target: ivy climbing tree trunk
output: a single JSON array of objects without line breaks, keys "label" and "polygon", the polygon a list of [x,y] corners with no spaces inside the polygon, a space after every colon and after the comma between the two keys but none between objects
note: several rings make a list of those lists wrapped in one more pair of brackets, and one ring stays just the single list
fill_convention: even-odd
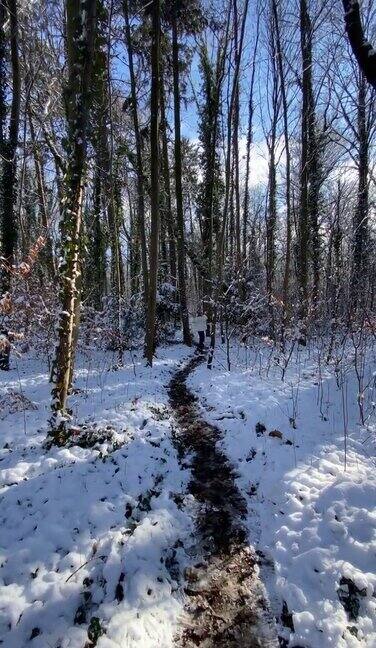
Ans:
[{"label": "ivy climbing tree trunk", "polygon": [[185,251],[185,246],[182,180],[181,138],[180,123],[181,119],[180,114],[179,60],[178,28],[177,23],[177,0],[175,0],[172,16],[172,32],[173,66],[174,106],[174,123],[175,137],[174,148],[176,211],[177,217],[177,252],[179,289],[180,309],[183,333],[183,339],[184,343],[190,346],[192,341],[189,326],[189,320],[187,304],[186,288],[185,267],[186,258]]},{"label": "ivy climbing tree trunk", "polygon": [[67,123],[67,167],[64,182],[64,205],[61,223],[61,242],[60,289],[61,311],[59,319],[58,340],[52,374],[52,408],[51,431],[58,443],[67,433],[66,425],[69,418],[67,407],[67,399],[72,380],[76,338],[76,329],[80,300],[81,237],[87,137],[90,106],[90,95],[89,91],[92,69],[93,51],[96,28],[96,0],[66,0],[66,33],[68,78],[65,90],[65,100]]}]

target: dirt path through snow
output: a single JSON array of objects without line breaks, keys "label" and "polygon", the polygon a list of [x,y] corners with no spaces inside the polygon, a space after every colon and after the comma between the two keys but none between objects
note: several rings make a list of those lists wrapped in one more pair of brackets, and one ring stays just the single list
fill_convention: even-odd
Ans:
[{"label": "dirt path through snow", "polygon": [[199,513],[197,519],[197,549],[194,566],[187,571],[185,591],[189,598],[184,626],[176,641],[177,646],[188,648],[195,646],[206,648],[214,646],[230,648],[270,648],[278,645],[275,629],[264,596],[264,590],[258,575],[257,558],[249,546],[243,521],[247,512],[246,503],[236,484],[234,471],[227,458],[218,446],[222,431],[202,419],[196,398],[186,385],[187,376],[206,358],[197,352],[191,360],[175,373],[167,388],[177,427],[173,438],[182,461],[188,454],[192,473],[190,492],[199,504]]}]

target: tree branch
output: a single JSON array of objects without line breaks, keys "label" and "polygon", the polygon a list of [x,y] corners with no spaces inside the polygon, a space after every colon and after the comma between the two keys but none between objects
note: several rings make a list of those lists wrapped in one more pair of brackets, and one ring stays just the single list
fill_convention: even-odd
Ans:
[{"label": "tree branch", "polygon": [[345,22],[346,30],[352,50],[356,58],[360,68],[369,83],[376,89],[376,51],[371,44],[366,38],[363,28],[360,12],[359,2],[356,0],[343,0],[343,4],[345,12]]}]

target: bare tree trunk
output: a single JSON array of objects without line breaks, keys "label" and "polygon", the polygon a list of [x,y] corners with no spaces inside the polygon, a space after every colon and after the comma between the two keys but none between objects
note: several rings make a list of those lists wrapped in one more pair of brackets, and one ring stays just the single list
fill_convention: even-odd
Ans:
[{"label": "bare tree trunk", "polygon": [[95,174],[93,184],[92,212],[90,214],[90,223],[87,224],[89,243],[89,258],[92,262],[88,264],[88,271],[86,275],[86,283],[91,303],[98,312],[103,308],[103,298],[106,293],[106,246],[101,218],[101,179],[100,166],[98,163]]},{"label": "bare tree trunk", "polygon": [[150,246],[150,269],[148,303],[145,344],[145,354],[149,365],[152,367],[155,344],[157,279],[158,269],[159,235],[160,222],[159,205],[159,123],[160,77],[160,0],[152,0],[152,36],[151,59],[151,105],[150,109],[151,115],[150,139],[151,155],[150,169],[151,175],[151,223]]},{"label": "bare tree trunk", "polygon": [[[235,228],[236,258],[235,267],[238,272],[241,266],[241,236],[240,213],[240,179],[239,156],[239,128],[240,94],[239,79],[238,79],[235,93],[233,123],[233,186],[234,194]],[[240,55],[238,39],[238,17],[237,0],[234,0],[234,30],[235,66]]]},{"label": "bare tree trunk", "polygon": [[37,186],[39,207],[42,223],[46,238],[45,253],[46,266],[51,279],[56,276],[56,266],[53,251],[53,246],[50,231],[50,226],[48,216],[48,210],[46,197],[45,182],[42,162],[39,147],[35,135],[35,130],[31,112],[28,110],[28,117],[30,133],[33,149],[34,163],[36,175]]},{"label": "bare tree trunk", "polygon": [[243,216],[243,260],[247,259],[247,235],[249,211],[249,202],[250,196],[249,185],[250,163],[250,156],[253,137],[254,98],[253,100],[256,65],[256,58],[258,46],[260,28],[260,11],[257,15],[256,32],[255,43],[253,51],[253,56],[251,77],[250,84],[248,106],[248,124],[247,131],[246,154],[245,188],[244,191]]},{"label": "bare tree trunk", "polygon": [[356,0],[343,0],[343,5],[345,12],[345,22],[346,30],[352,50],[356,58],[361,71],[372,86],[376,89],[376,51],[366,37],[363,28],[360,11],[360,2]]},{"label": "bare tree trunk", "polygon": [[[5,3],[1,1],[0,6],[0,153],[3,158],[5,154],[6,130],[6,121],[7,113],[6,96],[7,78],[6,59],[7,47],[5,31],[4,27],[6,18],[5,9]],[[1,210],[1,216],[3,216],[3,210]],[[1,191],[3,191],[3,186],[1,186]]]},{"label": "bare tree trunk", "polygon": [[268,194],[268,203],[266,221],[266,283],[270,320],[270,334],[273,339],[275,334],[274,321],[274,309],[273,305],[274,295],[276,252],[275,247],[277,216],[277,191],[276,168],[275,152],[276,142],[276,128],[279,108],[276,102],[278,98],[273,95],[273,111],[270,137],[268,145],[269,151],[269,171]]},{"label": "bare tree trunk", "polygon": [[128,55],[128,59],[131,89],[132,111],[134,127],[136,147],[137,169],[137,212],[138,224],[141,247],[141,256],[142,272],[144,287],[144,299],[146,307],[148,296],[148,275],[147,252],[145,226],[145,211],[144,182],[141,137],[138,116],[138,108],[135,77],[133,59],[133,49],[130,29],[128,0],[123,0],[123,10],[125,22],[126,43]]},{"label": "bare tree trunk", "polygon": [[74,0],[66,0],[66,27],[68,78],[65,95],[68,130],[68,160],[65,181],[65,201],[61,225],[62,249],[60,296],[62,309],[59,317],[58,342],[52,373],[54,386],[52,390],[52,432],[57,443],[63,441],[67,433],[66,425],[69,414],[67,407],[67,399],[71,384],[75,353],[76,329],[80,299],[80,267],[82,215],[88,119],[89,119],[90,97],[89,89],[92,70],[93,51],[96,27],[96,0],[85,0],[85,2]]},{"label": "bare tree trunk", "polygon": [[[243,45],[245,29],[249,0],[245,0],[240,34],[238,55],[236,61],[234,72],[231,96],[227,121],[227,136],[226,157],[225,180],[225,195],[221,227],[218,235],[217,254],[217,282],[214,301],[213,318],[212,330],[210,347],[207,364],[207,368],[211,369],[213,361],[216,337],[216,328],[218,313],[219,298],[222,288],[223,262],[223,253],[227,223],[230,191],[231,161],[232,157],[231,152],[232,148],[231,141],[233,113],[236,99],[236,90],[238,85],[240,70],[241,58],[241,54],[243,50]],[[229,21],[230,15],[227,16]]]},{"label": "bare tree trunk", "polygon": [[128,185],[127,186],[130,224],[129,251],[129,260],[128,264],[129,268],[130,288],[130,292],[131,296],[135,295],[139,290],[140,255],[139,254],[139,230],[137,224],[137,219],[135,217],[131,194]]},{"label": "bare tree trunk", "polygon": [[277,189],[276,156],[277,125],[279,117],[280,107],[279,76],[277,66],[277,56],[275,32],[275,24],[273,11],[271,10],[269,16],[269,43],[270,71],[269,75],[271,78],[271,106],[269,110],[271,117],[270,131],[267,137],[267,142],[269,157],[268,202],[266,220],[266,282],[270,321],[269,329],[271,338],[275,338],[274,313],[274,300],[276,260],[276,237],[277,215]]},{"label": "bare tree trunk", "polygon": [[113,170],[112,156],[109,143],[107,128],[108,113],[105,109],[100,117],[98,144],[99,152],[98,159],[100,167],[101,179],[101,190],[105,211],[107,217],[111,254],[111,286],[113,293],[115,304],[115,325],[119,333],[121,329],[121,300],[124,290],[122,257],[119,245],[119,241],[120,231],[115,192],[115,181]]},{"label": "bare tree trunk", "polygon": [[209,57],[207,48],[202,50],[201,57],[205,78],[205,99],[208,116],[206,127],[208,131],[205,151],[207,158],[206,163],[205,192],[204,196],[202,236],[203,255],[202,282],[204,300],[204,311],[208,318],[208,328],[212,318],[212,310],[211,299],[213,290],[212,273],[213,275],[214,214],[215,192],[217,180],[217,149],[219,128],[220,106],[220,101],[225,68],[225,64],[228,44],[231,3],[229,2],[225,33],[223,43],[221,41],[218,47],[214,78],[212,81]]},{"label": "bare tree trunk", "polygon": [[[17,221],[14,207],[15,203],[17,160],[16,161],[20,115],[21,87],[18,40],[18,12],[16,0],[9,0],[1,3],[0,14],[0,78],[1,93],[0,120],[1,124],[0,135],[0,154],[2,166],[0,212],[2,233],[2,254],[6,266],[10,267],[14,264],[17,242]],[[7,86],[6,75],[6,63],[5,59],[6,47],[4,28],[4,23],[6,19],[6,10],[7,8],[10,27],[10,53],[12,98],[10,111],[9,132],[8,138],[5,137],[6,103]],[[3,268],[1,274],[1,287],[5,292],[10,286],[10,273]]]},{"label": "bare tree trunk", "polygon": [[291,192],[291,161],[288,118],[288,109],[286,89],[285,74],[283,64],[283,57],[277,4],[277,0],[272,0],[272,4],[274,20],[276,44],[277,63],[278,67],[280,84],[283,116],[283,128],[285,148],[286,166],[286,243],[282,296],[284,313],[284,324],[288,315],[289,303],[289,285],[291,258],[291,241],[292,215]]},{"label": "bare tree trunk", "polygon": [[302,340],[305,336],[305,322],[308,306],[308,262],[310,246],[309,223],[310,208],[309,201],[310,161],[310,140],[309,136],[312,105],[311,99],[312,50],[311,45],[312,29],[306,0],[300,0],[300,31],[302,62],[302,104],[301,145],[300,188],[299,222],[298,237],[297,276],[300,293],[300,310],[299,315],[301,322],[301,328]]},{"label": "bare tree trunk", "polygon": [[100,99],[101,105],[99,129],[99,145],[101,161],[102,181],[102,196],[104,200],[107,214],[111,251],[111,280],[115,309],[114,326],[118,340],[116,344],[119,354],[119,361],[122,357],[122,299],[124,292],[124,273],[120,242],[120,220],[119,215],[120,207],[117,193],[117,179],[114,170],[114,148],[113,125],[111,76],[110,69],[111,43],[112,22],[114,2],[110,0],[108,12],[108,27],[107,44],[105,56],[105,63],[103,67],[104,77],[98,84],[102,95]]},{"label": "bare tree trunk", "polygon": [[176,254],[175,235],[172,211],[172,207],[170,183],[170,175],[168,153],[167,128],[167,120],[165,110],[165,102],[163,82],[163,79],[161,75],[161,128],[160,126],[162,141],[162,155],[161,168],[163,176],[163,181],[165,197],[166,216],[166,220],[168,236],[168,244],[170,271],[170,280],[175,287],[176,285],[177,274],[176,265]]},{"label": "bare tree trunk", "polygon": [[362,295],[366,293],[365,286],[367,281],[368,269],[368,219],[369,197],[368,181],[369,167],[369,137],[366,110],[367,93],[366,86],[366,80],[363,74],[360,74],[358,94],[358,118],[357,122],[358,146],[358,188],[357,201],[353,223],[353,252],[351,286],[351,299],[353,308],[356,309],[359,304]]},{"label": "bare tree trunk", "polygon": [[185,267],[186,260],[185,247],[183,202],[182,181],[181,137],[180,126],[180,98],[179,75],[179,52],[177,18],[177,0],[175,0],[172,16],[172,32],[173,66],[174,106],[174,120],[175,140],[174,144],[175,164],[175,186],[176,202],[177,224],[177,255],[178,267],[179,289],[180,309],[183,333],[183,340],[186,345],[191,346],[192,341],[189,326],[189,321],[186,292]]}]

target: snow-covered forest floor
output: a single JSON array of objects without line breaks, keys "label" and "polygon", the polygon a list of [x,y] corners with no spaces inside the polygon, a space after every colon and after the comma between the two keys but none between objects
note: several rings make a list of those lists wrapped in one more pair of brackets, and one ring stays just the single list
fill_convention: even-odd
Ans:
[{"label": "snow-covered forest floor", "polygon": [[[81,354],[71,404],[80,427],[69,448],[48,448],[45,444],[50,395],[47,368],[40,358],[14,357],[10,373],[1,372],[0,417],[0,524],[0,639],[6,648],[81,648],[96,645],[100,648],[170,647],[185,621],[187,601],[186,578],[195,561],[195,523],[200,505],[189,491],[191,473],[189,457],[182,460],[175,447],[176,424],[168,399],[168,385],[173,374],[194,352],[179,344],[158,350],[153,369],[147,368],[140,352],[125,355],[124,366],[114,369],[116,358],[109,353]],[[376,518],[375,433],[371,417],[360,427],[356,383],[350,351],[339,373],[319,361],[317,349],[293,351],[284,378],[270,348],[259,345],[252,350],[234,344],[231,350],[232,369],[227,371],[225,348],[218,348],[211,373],[203,362],[187,379],[203,418],[224,432],[219,445],[234,467],[237,486],[248,505],[247,526],[250,544],[257,552],[261,579],[264,583],[282,644],[310,648],[376,646]],[[365,371],[373,374],[370,360]],[[373,396],[368,393],[368,408]]]},{"label": "snow-covered forest floor", "polygon": [[205,366],[197,370],[190,383],[202,402],[206,417],[224,431],[223,449],[236,468],[240,489],[247,498],[249,538],[261,553],[261,568],[275,614],[280,617],[283,610],[279,634],[291,640],[289,645],[313,648],[376,645],[376,527],[375,426],[371,415],[367,428],[359,426],[356,379],[350,354],[337,382],[332,370],[319,364],[317,351],[302,351],[292,356],[282,383],[282,369],[273,365],[271,349],[263,348],[252,354],[240,349],[237,356],[233,353],[233,369],[228,373],[224,354],[218,354],[217,366],[209,376]]}]

